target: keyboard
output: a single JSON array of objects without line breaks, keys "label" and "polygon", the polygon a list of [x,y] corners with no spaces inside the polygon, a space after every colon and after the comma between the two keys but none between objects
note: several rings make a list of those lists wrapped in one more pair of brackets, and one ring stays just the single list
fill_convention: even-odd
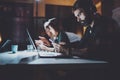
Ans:
[{"label": "keyboard", "polygon": [[62,56],[62,53],[52,52],[43,51],[39,51],[38,53],[40,57],[53,57]]}]

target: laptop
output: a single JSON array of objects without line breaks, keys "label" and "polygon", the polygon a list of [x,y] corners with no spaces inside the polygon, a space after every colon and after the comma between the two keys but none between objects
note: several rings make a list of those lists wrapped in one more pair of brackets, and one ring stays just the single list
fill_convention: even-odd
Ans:
[{"label": "laptop", "polygon": [[30,43],[31,44],[33,45],[34,51],[36,51],[38,53],[38,57],[41,58],[48,58],[59,57],[63,57],[62,53],[54,52],[50,52],[39,50],[37,48],[35,45],[35,44],[28,30],[29,29],[26,29],[27,33]]},{"label": "laptop", "polygon": [[3,41],[0,43],[0,52],[10,51],[8,50],[10,50],[11,40],[7,39],[9,40]]}]

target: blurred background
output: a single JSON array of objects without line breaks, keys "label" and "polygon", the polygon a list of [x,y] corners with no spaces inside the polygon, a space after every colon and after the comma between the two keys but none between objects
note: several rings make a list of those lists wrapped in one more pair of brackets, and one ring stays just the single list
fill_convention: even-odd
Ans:
[{"label": "blurred background", "polygon": [[[43,26],[44,21],[48,19],[49,18],[55,17],[61,20],[62,28],[63,30],[76,33],[77,34],[80,36],[82,36],[83,30],[81,27],[76,24],[75,18],[72,13],[72,6],[76,0],[0,0],[0,43],[8,39],[11,39],[15,41],[15,43],[23,43],[24,45],[24,41],[26,36],[25,32],[26,28],[28,28],[33,39],[37,39],[39,35],[44,35],[44,31]],[[96,5],[98,12],[99,13],[104,16],[111,17],[112,17],[113,13],[113,10],[120,7],[120,0],[93,0],[95,5]],[[114,15],[115,18],[118,15]]]}]

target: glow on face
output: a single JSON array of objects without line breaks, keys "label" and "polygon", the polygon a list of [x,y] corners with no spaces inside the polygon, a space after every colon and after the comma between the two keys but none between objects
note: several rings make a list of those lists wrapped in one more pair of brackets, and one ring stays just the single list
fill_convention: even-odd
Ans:
[{"label": "glow on face", "polygon": [[56,32],[50,25],[49,27],[50,31],[54,36],[56,33]]},{"label": "glow on face", "polygon": [[86,17],[85,14],[83,10],[78,9],[74,11],[74,15],[77,19],[78,22],[84,21]]},{"label": "glow on face", "polygon": [[52,37],[52,33],[51,33],[49,28],[46,28],[45,30],[46,34],[50,37]]}]

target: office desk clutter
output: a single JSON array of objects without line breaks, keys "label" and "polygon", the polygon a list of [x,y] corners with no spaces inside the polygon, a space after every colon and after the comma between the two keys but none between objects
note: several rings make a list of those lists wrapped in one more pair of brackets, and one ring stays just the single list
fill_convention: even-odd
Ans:
[{"label": "office desk clutter", "polygon": [[30,51],[34,50],[34,49],[33,45],[27,45],[27,50]]},{"label": "office desk clutter", "polygon": [[24,63],[22,64],[26,63],[25,64],[31,61],[33,61],[39,58],[53,58],[62,56],[62,54],[61,53],[53,52],[42,51],[30,50],[25,50],[21,51],[17,51],[16,53],[11,52],[13,51],[8,51],[0,53],[0,65],[11,64],[19,64]]},{"label": "office desk clutter", "polygon": [[16,53],[18,50],[18,45],[11,45],[11,49],[12,53]]},{"label": "office desk clutter", "polygon": [[[38,55],[36,51],[30,51],[32,52],[25,50],[23,51],[17,51],[17,52],[13,54],[13,52],[12,51],[8,51],[0,53],[0,65],[13,64],[19,64],[19,62],[23,59],[28,58],[30,62],[32,60],[34,60],[31,58],[36,58],[34,57],[38,58]],[[30,59],[31,59],[31,60],[30,61]]]},{"label": "office desk clutter", "polygon": [[[55,62],[60,61],[60,63],[72,63],[70,64],[78,63],[76,64],[80,63],[84,63],[84,61],[88,61],[89,64],[89,62],[92,63],[109,63],[107,61],[93,60],[87,59],[83,59],[79,57],[75,56],[69,57],[59,57],[63,55],[60,53],[53,52],[39,51],[40,52],[34,51],[29,51],[25,50],[23,51],[19,51],[14,54],[13,55],[12,51],[10,51],[4,52],[0,54],[0,65],[13,64],[26,64],[31,63],[35,64],[33,63],[34,61],[36,65],[37,64],[41,63],[45,64],[47,62],[41,62],[41,61],[46,60],[48,60],[47,63],[52,62],[49,60],[54,60]],[[35,62],[39,60],[40,62],[36,62],[38,63]],[[38,57],[39,54],[41,57]],[[68,62],[63,62],[66,61]],[[56,59],[57,61],[55,61]],[[77,63],[76,61],[77,59]],[[59,58],[59,61],[58,60]]]}]

